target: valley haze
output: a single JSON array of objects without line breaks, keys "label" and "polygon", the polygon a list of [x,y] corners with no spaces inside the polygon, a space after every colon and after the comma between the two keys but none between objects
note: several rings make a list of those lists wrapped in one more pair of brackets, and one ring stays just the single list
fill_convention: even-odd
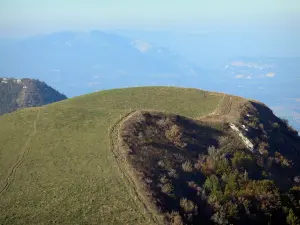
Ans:
[{"label": "valley haze", "polygon": [[15,39],[0,39],[0,73],[4,77],[22,78],[26,77],[40,79],[70,97],[107,89],[137,86],[178,86],[199,88],[233,94],[262,101],[272,108],[279,116],[288,119],[295,128],[300,130],[299,115],[300,108],[298,87],[300,83],[299,67],[300,61],[298,46],[295,39],[300,39],[300,34],[294,32],[291,41],[280,32],[267,36],[265,32],[209,32],[202,34],[195,34],[191,31],[133,30],[92,30],[90,31],[64,31]]}]

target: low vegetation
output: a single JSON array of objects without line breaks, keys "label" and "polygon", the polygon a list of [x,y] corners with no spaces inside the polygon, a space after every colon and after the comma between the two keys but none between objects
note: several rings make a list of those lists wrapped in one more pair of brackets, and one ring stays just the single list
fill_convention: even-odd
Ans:
[{"label": "low vegetation", "polygon": [[[121,150],[125,153],[125,159],[133,169],[135,178],[139,180],[139,184],[148,197],[149,204],[154,203],[157,211],[162,212],[165,216],[165,223],[174,224],[280,224],[297,224],[299,220],[299,204],[300,196],[298,192],[300,179],[294,179],[299,173],[298,153],[300,149],[300,138],[291,133],[287,133],[288,125],[275,117],[271,111],[258,103],[249,102],[239,108],[241,114],[240,127],[249,127],[242,132],[254,142],[255,148],[252,152],[246,147],[241,139],[224,124],[219,124],[221,120],[213,124],[210,119],[197,121],[176,115],[157,112],[145,111],[138,112],[126,120],[120,129],[123,142]],[[277,144],[277,138],[273,140],[273,135],[282,138],[294,138],[292,143],[285,142],[285,147]],[[169,170],[176,171],[177,176],[173,177],[168,174]],[[294,151],[290,152],[286,149],[295,147]],[[151,183],[144,182],[145,179],[151,179]],[[274,122],[279,124],[274,131]],[[151,142],[144,142],[151,137]]]}]

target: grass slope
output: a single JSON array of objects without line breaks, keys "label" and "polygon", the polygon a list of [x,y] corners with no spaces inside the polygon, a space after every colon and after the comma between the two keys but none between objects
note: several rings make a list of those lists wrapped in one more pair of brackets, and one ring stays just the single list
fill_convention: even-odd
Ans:
[{"label": "grass slope", "polygon": [[217,94],[209,94],[200,90],[166,87],[144,87],[142,88],[119,89],[99,92],[59,102],[38,108],[24,109],[0,117],[0,224],[48,224],[52,223],[71,224],[149,224],[151,220],[128,186],[119,170],[112,152],[110,148],[109,131],[118,120],[131,110],[150,109],[174,113],[191,118],[201,117],[210,113],[215,109],[221,97]]}]

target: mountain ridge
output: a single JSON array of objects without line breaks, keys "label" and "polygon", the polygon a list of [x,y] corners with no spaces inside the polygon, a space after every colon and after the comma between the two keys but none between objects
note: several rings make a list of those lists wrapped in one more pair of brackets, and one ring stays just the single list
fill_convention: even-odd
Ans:
[{"label": "mountain ridge", "polygon": [[[90,93],[100,89],[108,89],[133,85],[139,86],[144,85],[167,85],[174,82],[169,79],[181,80],[181,76],[195,78],[195,74],[202,73],[202,69],[190,63],[178,55],[165,48],[142,39],[130,38],[124,36],[98,30],[93,30],[88,32],[60,32],[30,37],[15,42],[10,45],[4,46],[0,46],[0,58],[2,63],[0,68],[0,72],[8,76],[17,77],[21,74],[24,76],[31,76],[35,74],[34,78],[40,79],[64,92],[69,97],[77,96],[81,94]],[[119,86],[114,80],[119,79]]]},{"label": "mountain ridge", "polygon": [[22,108],[39,106],[67,99],[67,97],[52,88],[45,83],[35,79],[25,78],[21,79],[7,78],[0,78],[0,115],[14,111]]}]

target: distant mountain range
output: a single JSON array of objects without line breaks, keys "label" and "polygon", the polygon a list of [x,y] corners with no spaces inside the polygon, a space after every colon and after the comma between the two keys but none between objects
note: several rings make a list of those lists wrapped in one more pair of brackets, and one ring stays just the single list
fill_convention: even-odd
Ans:
[{"label": "distant mountain range", "polygon": [[[299,115],[300,111],[299,94],[298,86],[300,85],[300,57],[229,57],[229,59],[220,60],[227,51],[219,49],[221,55],[217,55],[218,46],[213,47],[217,37],[210,39],[211,35],[194,35],[191,43],[181,41],[179,33],[174,37],[161,35],[151,39],[146,35],[132,34],[127,37],[120,33],[108,33],[95,30],[90,32],[61,32],[31,37],[19,40],[0,40],[0,72],[3,76],[20,78],[25,77],[40,79],[70,97],[105,89],[139,86],[155,86],[159,85],[170,86],[181,86],[199,88],[232,94],[263,101],[279,115],[286,118],[300,131]],[[189,61],[169,49],[180,50],[185,46],[190,49],[193,45],[195,56],[184,51],[178,52],[185,56]],[[213,65],[216,59],[219,65],[212,68],[203,66],[206,62]],[[167,42],[170,38],[170,49],[160,46]],[[176,43],[182,47],[176,49]],[[222,46],[226,42],[222,39]],[[207,54],[207,59],[202,58]],[[198,50],[202,45],[202,51]],[[159,43],[159,39],[164,40]]]},{"label": "distant mountain range", "polygon": [[59,101],[66,99],[67,97],[45,84],[45,83],[38,80],[30,79],[22,79],[4,78],[0,78],[0,115],[14,111],[21,108],[40,106]]},{"label": "distant mountain range", "polygon": [[[107,33],[99,31],[85,32],[87,33],[65,32],[54,33],[47,35],[31,37],[20,41],[11,42],[10,44],[0,45],[0,73],[6,76],[19,77],[31,77],[41,79],[65,93],[70,97],[103,89],[118,87],[145,85],[163,85],[180,84],[184,85],[195,84],[196,80],[191,81],[192,78],[199,76],[202,71],[200,68],[186,61],[176,54],[165,48],[157,46],[143,40],[124,37],[120,35]],[[183,77],[186,84],[182,84]]]}]

